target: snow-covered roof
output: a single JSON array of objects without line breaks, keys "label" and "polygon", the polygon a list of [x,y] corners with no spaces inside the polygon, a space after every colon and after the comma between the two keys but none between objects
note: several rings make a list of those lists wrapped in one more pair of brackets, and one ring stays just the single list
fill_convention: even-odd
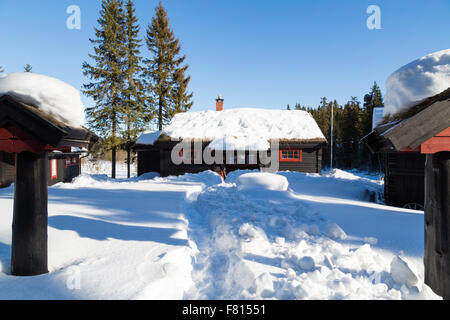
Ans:
[{"label": "snow-covered roof", "polygon": [[427,98],[440,93],[450,87],[450,49],[444,50],[429,54],[406,65],[393,73],[388,79],[386,83],[386,93],[384,101],[385,104],[384,115],[393,115],[407,110]]},{"label": "snow-covered roof", "polygon": [[7,94],[19,101],[36,107],[47,114],[60,121],[75,127],[81,127],[84,123],[84,106],[81,101],[79,91],[66,83],[60,80],[47,76],[29,72],[19,72],[15,73],[0,74],[0,96]]},{"label": "snow-covered roof", "polygon": [[[217,150],[266,150],[270,148],[270,140],[274,139],[285,140],[292,140],[304,142],[313,141],[327,141],[314,119],[308,112],[300,110],[279,110],[248,108],[230,109],[222,111],[212,111],[190,112],[176,114],[170,123],[160,134],[175,140],[194,140],[211,141],[210,148]],[[152,134],[142,137],[139,141],[149,138],[150,144],[154,142]]]},{"label": "snow-covered roof", "polygon": [[136,144],[147,145],[153,145],[157,139],[158,139],[161,134],[161,131],[145,131],[145,132],[141,134],[136,143]]}]

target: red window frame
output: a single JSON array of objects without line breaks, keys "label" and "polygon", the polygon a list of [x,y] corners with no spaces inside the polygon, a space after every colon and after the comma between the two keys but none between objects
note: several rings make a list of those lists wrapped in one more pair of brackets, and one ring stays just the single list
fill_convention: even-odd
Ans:
[{"label": "red window frame", "polygon": [[[187,158],[190,154],[190,164],[196,164],[195,161],[197,159],[202,159],[202,153],[200,150],[188,149],[181,149],[179,153],[180,158],[182,161],[182,163],[186,163],[187,162]],[[186,151],[186,155],[184,155],[183,151]]]},{"label": "red window frame", "polygon": [[51,163],[50,173],[51,175],[51,180],[56,179],[57,179],[57,171],[58,173],[57,166],[57,159],[51,159],[50,163]]},{"label": "red window frame", "polygon": [[279,161],[282,162],[302,162],[302,149],[280,149],[279,152]]}]

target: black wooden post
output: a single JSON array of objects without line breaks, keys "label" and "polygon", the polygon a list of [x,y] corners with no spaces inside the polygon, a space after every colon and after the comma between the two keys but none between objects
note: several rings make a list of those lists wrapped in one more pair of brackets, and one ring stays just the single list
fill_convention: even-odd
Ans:
[{"label": "black wooden post", "polygon": [[14,195],[13,225],[12,228],[12,246],[11,269],[12,275],[21,276],[30,276],[48,273],[47,256],[47,236],[48,214],[47,208],[48,204],[48,161],[47,152],[36,154],[29,152],[23,152],[16,155],[16,175]]},{"label": "black wooden post", "polygon": [[425,274],[425,283],[429,285],[435,293],[439,294],[445,299],[450,299],[450,256],[449,252],[450,230],[450,152],[439,152],[441,153],[427,155],[425,173],[425,252],[424,256]]}]

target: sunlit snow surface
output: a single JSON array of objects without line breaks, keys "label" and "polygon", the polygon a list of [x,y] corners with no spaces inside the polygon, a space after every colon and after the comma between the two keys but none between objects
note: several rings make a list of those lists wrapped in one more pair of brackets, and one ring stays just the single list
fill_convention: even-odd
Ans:
[{"label": "sunlit snow surface", "polygon": [[0,298],[5,299],[377,299],[439,299],[423,282],[423,212],[394,208],[366,201],[367,190],[381,191],[383,186],[378,177],[336,170],[322,175],[285,172],[273,177],[274,188],[270,182],[271,176],[248,171],[232,172],[224,183],[220,176],[212,172],[164,178],[152,173],[137,178],[112,180],[105,174],[84,174],[69,184],[59,184],[49,188],[49,274],[30,278],[17,278],[9,275],[13,187],[0,190]]},{"label": "sunlit snow surface", "polygon": [[81,100],[79,91],[68,84],[58,79],[44,75],[28,72],[17,72],[11,73],[0,74],[0,96],[7,94],[23,103],[32,105],[58,120],[73,126],[78,127],[83,125],[85,120],[85,108]]},{"label": "sunlit snow surface", "polygon": [[440,93],[450,87],[450,49],[448,49],[429,54],[406,65],[394,72],[386,81],[386,93],[384,101],[385,106],[384,111],[385,115],[393,115],[399,112],[406,110],[425,99]]}]

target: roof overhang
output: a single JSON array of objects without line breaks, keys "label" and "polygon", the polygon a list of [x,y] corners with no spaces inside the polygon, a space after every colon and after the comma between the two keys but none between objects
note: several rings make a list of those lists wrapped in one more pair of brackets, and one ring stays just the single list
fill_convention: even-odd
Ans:
[{"label": "roof overhang", "polygon": [[8,95],[4,95],[0,97],[0,127],[12,124],[27,132],[30,136],[41,144],[46,146],[48,145],[52,147],[71,146],[88,148],[101,139],[86,128],[80,127],[79,128],[70,126],[55,119],[51,116],[43,112],[37,108],[20,102]]},{"label": "roof overhang", "polygon": [[433,103],[411,117],[382,125],[376,128],[361,140],[369,149],[373,153],[377,153],[396,152],[404,150],[412,150],[416,149],[422,144],[441,132],[450,127],[450,98],[448,98],[438,101],[434,101]]}]

